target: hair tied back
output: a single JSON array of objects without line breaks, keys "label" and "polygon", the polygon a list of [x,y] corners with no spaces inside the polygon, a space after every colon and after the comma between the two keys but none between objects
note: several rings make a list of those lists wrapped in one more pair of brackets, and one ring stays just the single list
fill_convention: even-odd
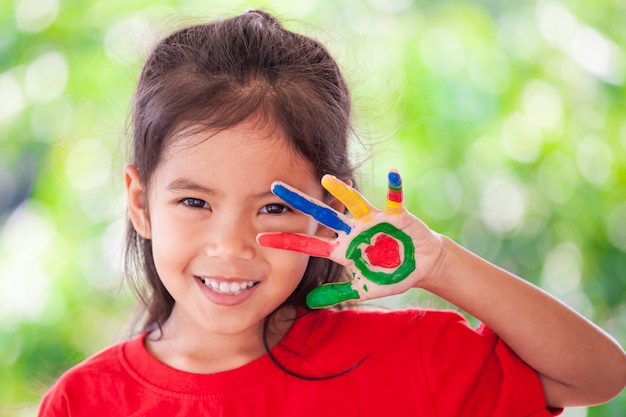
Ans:
[{"label": "hair tied back", "polygon": [[247,9],[244,14],[248,15],[254,18],[259,18],[272,25],[272,26],[276,26],[281,27],[280,23],[269,14],[262,10],[256,9]]}]

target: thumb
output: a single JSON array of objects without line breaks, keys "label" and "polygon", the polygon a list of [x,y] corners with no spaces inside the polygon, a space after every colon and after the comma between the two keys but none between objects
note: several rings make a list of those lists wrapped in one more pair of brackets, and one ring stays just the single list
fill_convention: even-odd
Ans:
[{"label": "thumb", "polygon": [[352,282],[347,282],[343,283],[337,283],[325,284],[315,288],[307,294],[306,301],[308,307],[313,309],[331,306],[348,300],[360,299],[359,293],[352,286]]}]

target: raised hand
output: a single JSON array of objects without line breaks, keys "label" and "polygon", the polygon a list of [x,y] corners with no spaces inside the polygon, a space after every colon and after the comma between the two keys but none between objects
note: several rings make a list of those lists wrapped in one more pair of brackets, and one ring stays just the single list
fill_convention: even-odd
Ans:
[{"label": "raised hand", "polygon": [[331,175],[325,175],[322,179],[322,184],[331,194],[345,205],[352,217],[343,214],[283,183],[277,182],[272,185],[272,192],[295,208],[309,215],[322,224],[336,231],[338,236],[332,239],[289,233],[267,233],[258,235],[257,241],[264,246],[300,252],[314,256],[327,258],[345,266],[351,273],[354,279],[350,282],[326,284],[312,290],[307,296],[307,305],[312,308],[328,306],[349,300],[366,300],[403,292],[417,284],[419,280],[431,273],[442,250],[439,237],[418,219],[404,209],[401,176],[395,171],[391,171],[388,176],[389,186],[385,210],[379,211],[354,189]]}]

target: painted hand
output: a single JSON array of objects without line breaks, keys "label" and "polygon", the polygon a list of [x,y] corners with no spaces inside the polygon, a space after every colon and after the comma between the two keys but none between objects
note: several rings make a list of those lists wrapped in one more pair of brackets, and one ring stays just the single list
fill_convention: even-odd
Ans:
[{"label": "painted hand", "polygon": [[312,217],[320,223],[337,232],[337,238],[331,239],[288,233],[263,233],[258,235],[257,241],[264,246],[300,252],[313,256],[327,258],[345,266],[354,278],[351,282],[325,284],[311,291],[307,296],[307,305],[312,308],[319,308],[350,300],[365,300],[401,293],[414,286],[432,271],[441,252],[440,237],[404,208],[400,175],[392,170],[387,177],[389,186],[385,211],[378,210],[353,188],[331,175],[325,175],[322,179],[322,186],[346,206],[352,217],[339,213],[326,205],[280,182],[272,184],[272,192],[295,208]]}]

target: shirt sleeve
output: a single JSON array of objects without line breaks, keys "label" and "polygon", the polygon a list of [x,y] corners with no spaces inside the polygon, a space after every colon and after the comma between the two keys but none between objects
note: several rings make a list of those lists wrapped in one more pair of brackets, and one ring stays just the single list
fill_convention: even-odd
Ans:
[{"label": "shirt sleeve", "polygon": [[551,410],[547,408],[545,396],[537,373],[520,359],[492,330],[481,324],[475,331],[461,314],[453,312],[438,312],[432,311],[424,314],[418,325],[420,361],[429,392],[435,408],[440,416],[525,416],[540,417],[558,415],[563,410]]}]

